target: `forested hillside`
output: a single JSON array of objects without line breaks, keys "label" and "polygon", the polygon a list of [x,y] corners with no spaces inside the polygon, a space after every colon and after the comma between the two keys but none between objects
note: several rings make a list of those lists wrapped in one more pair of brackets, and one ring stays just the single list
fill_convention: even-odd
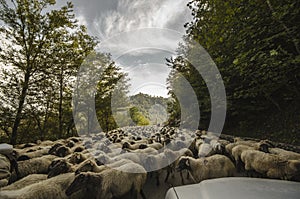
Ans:
[{"label": "forested hillside", "polygon": [[150,122],[152,124],[162,124],[168,121],[167,109],[168,103],[168,99],[161,97],[151,96],[147,94],[140,93],[130,97],[130,100],[133,106],[137,107],[139,111],[141,111],[147,118]]}]

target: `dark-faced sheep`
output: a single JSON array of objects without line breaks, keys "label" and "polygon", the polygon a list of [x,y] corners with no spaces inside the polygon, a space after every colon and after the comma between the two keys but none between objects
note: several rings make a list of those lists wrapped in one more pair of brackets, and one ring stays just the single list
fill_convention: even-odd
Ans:
[{"label": "dark-faced sheep", "polygon": [[234,176],[235,172],[235,168],[233,163],[231,162],[229,158],[223,155],[217,155],[219,154],[205,158],[195,159],[191,157],[181,157],[178,164],[177,169],[179,171],[187,169],[191,174],[196,184],[204,180],[214,178],[227,177]]},{"label": "dark-faced sheep", "polygon": [[143,193],[142,188],[146,181],[147,176],[146,172],[143,167],[134,163],[130,163],[132,164],[127,164],[120,167],[119,170],[108,169],[100,173],[96,173],[88,172],[77,175],[75,179],[66,191],[66,195],[70,196],[74,193],[78,191],[83,189],[88,190],[87,193],[92,195],[86,195],[87,198],[91,198],[102,199],[100,198],[110,199],[120,197],[131,191],[132,191],[132,198],[137,198],[137,195],[139,192],[144,199],[146,197]]}]

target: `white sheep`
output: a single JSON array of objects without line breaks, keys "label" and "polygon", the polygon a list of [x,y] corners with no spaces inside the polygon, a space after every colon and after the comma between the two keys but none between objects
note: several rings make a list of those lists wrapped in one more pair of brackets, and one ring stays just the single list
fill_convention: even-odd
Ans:
[{"label": "white sheep", "polygon": [[260,143],[256,143],[249,145],[244,145],[240,144],[232,148],[231,153],[233,154],[231,154],[235,161],[237,170],[240,171],[242,168],[241,155],[243,151],[248,150],[259,150],[268,151],[268,146],[265,145],[265,143],[259,142]]},{"label": "white sheep", "polygon": [[41,157],[48,154],[48,152],[50,148],[51,147],[44,147],[40,149],[32,152],[22,153],[21,155],[19,152],[19,156],[17,160],[20,161],[28,160],[34,158]]},{"label": "white sheep", "polygon": [[131,144],[127,142],[124,142],[122,148],[122,149],[126,149],[135,150],[140,149],[141,144],[137,143],[139,144]]},{"label": "white sheep", "polygon": [[2,188],[1,191],[8,190],[15,190],[20,189],[32,184],[42,181],[47,179],[47,175],[43,174],[31,174],[7,186]]},{"label": "white sheep", "polygon": [[254,150],[247,150],[241,153],[241,160],[244,162],[245,166],[245,170],[249,171],[253,170],[270,178],[283,179],[291,179],[295,176],[299,175],[300,173],[300,161],[298,160],[288,160],[284,159],[277,155],[273,154],[265,153],[260,151]]},{"label": "white sheep", "polygon": [[121,166],[127,164],[132,163],[134,163],[130,160],[125,159],[119,160],[110,164],[102,165],[98,166],[96,162],[90,159],[83,162],[83,163],[79,165],[75,172],[75,174],[78,174],[82,172],[88,172],[88,171],[92,172],[99,173],[107,169],[113,168],[115,169]]},{"label": "white sheep", "polygon": [[49,140],[41,141],[42,140],[37,140],[38,141],[36,143],[40,146],[51,146],[55,143],[54,142]]},{"label": "white sheep", "polygon": [[83,189],[90,190],[86,193],[91,195],[84,196],[87,198],[95,198],[99,199],[102,198],[109,199],[122,196],[131,191],[134,191],[132,198],[137,198],[137,194],[140,193],[143,198],[145,198],[142,188],[146,181],[147,175],[146,171],[143,167],[139,165],[134,163],[130,163],[119,167],[119,170],[107,169],[100,173],[96,173],[88,172],[77,175],[75,179],[65,192],[69,196],[78,191]]},{"label": "white sheep", "polygon": [[223,155],[221,155],[217,154],[206,158],[195,159],[191,157],[181,157],[178,164],[177,169],[179,171],[187,169],[191,174],[195,182],[195,183],[199,183],[200,181],[213,178],[217,178],[234,176],[235,172],[235,168],[234,165],[229,158]]},{"label": "white sheep", "polygon": [[65,193],[66,190],[75,178],[75,177],[74,173],[66,173],[68,174],[63,174],[43,181],[26,186],[23,188],[16,190],[5,190],[0,192],[0,198],[3,199],[58,199],[80,199],[85,198],[85,196],[82,192],[78,192],[70,197],[68,197]]},{"label": "white sheep", "polygon": [[148,147],[152,148],[156,150],[159,150],[164,147],[163,146],[161,143],[156,143],[158,142],[155,143],[147,144],[147,148]]},{"label": "white sheep", "polygon": [[13,183],[16,179],[19,179],[31,174],[47,174],[48,172],[48,168],[53,160],[58,157],[51,155],[47,155],[37,158],[35,158],[19,162],[18,164],[18,168],[19,174],[13,173],[14,175],[14,177],[12,179]]},{"label": "white sheep", "polygon": [[269,152],[272,154],[275,154],[285,159],[290,160],[300,160],[300,154],[295,152],[289,151],[279,148],[269,148]]}]

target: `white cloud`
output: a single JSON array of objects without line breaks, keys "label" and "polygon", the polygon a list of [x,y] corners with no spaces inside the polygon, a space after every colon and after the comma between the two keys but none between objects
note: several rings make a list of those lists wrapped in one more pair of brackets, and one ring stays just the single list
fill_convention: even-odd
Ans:
[{"label": "white cloud", "polygon": [[[104,39],[112,36],[121,32],[125,32],[137,29],[154,27],[157,28],[170,28],[174,29],[183,33],[184,31],[183,27],[183,23],[184,23],[190,20],[190,13],[186,5],[189,0],[153,0],[149,1],[143,0],[119,0],[118,2],[117,9],[113,10],[109,10],[105,13],[101,14],[99,18],[94,19],[93,23],[95,30],[100,39]],[[178,20],[178,16],[184,16],[181,20],[185,20],[175,28],[170,26]]]}]

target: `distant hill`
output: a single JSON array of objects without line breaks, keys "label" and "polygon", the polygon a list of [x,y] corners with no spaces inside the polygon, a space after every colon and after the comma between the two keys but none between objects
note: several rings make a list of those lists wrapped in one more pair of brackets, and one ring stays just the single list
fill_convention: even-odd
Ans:
[{"label": "distant hill", "polygon": [[139,93],[139,94],[132,96],[130,96],[131,105],[137,107],[142,114],[150,121],[150,124],[161,124],[167,121],[168,117],[167,112],[167,105],[168,99],[166,98],[156,96],[152,96],[147,94]]}]

